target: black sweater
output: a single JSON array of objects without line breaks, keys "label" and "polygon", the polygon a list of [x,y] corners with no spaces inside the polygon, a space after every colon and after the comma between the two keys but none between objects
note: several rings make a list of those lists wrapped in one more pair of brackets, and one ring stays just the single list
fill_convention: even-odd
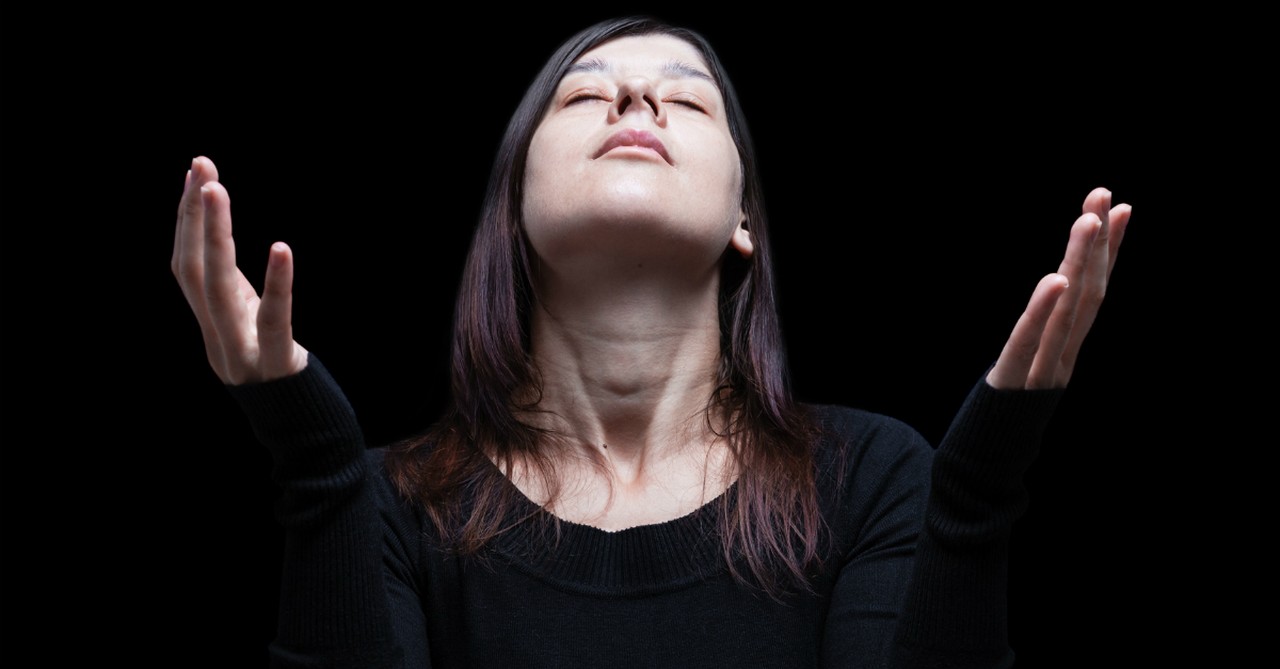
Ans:
[{"label": "black sweater", "polygon": [[824,435],[815,454],[822,511],[834,538],[824,552],[824,566],[811,575],[812,592],[773,598],[733,580],[718,546],[718,500],[676,520],[613,532],[563,521],[558,542],[550,546],[537,523],[526,522],[505,533],[480,555],[461,558],[442,549],[436,531],[414,504],[399,497],[386,477],[380,449],[366,450],[353,410],[324,367],[313,356],[304,372],[283,380],[230,388],[276,461],[275,478],[282,491],[276,514],[287,531],[278,635],[270,650],[273,666],[282,667],[1006,667],[1014,660],[1007,639],[1005,588],[1009,532],[1027,502],[1022,479],[1061,391],[997,391],[979,381],[936,452],[911,427],[882,415],[832,406],[813,406]]}]

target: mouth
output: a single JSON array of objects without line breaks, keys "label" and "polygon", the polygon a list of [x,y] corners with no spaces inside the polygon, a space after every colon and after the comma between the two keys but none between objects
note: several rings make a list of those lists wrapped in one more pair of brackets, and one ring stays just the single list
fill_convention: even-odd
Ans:
[{"label": "mouth", "polygon": [[633,129],[623,129],[609,137],[591,158],[596,159],[613,150],[622,147],[633,147],[653,151],[663,158],[668,164],[674,164],[671,159],[665,147],[657,137],[648,131]]}]

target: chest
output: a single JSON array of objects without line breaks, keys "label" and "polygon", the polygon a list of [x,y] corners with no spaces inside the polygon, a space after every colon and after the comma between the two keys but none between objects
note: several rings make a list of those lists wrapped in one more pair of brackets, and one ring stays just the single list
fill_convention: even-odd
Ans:
[{"label": "chest", "polygon": [[562,520],[610,532],[669,522],[692,514],[722,496],[735,480],[722,457],[675,459],[651,465],[640,471],[615,466],[607,461],[592,463],[572,463],[558,467],[554,484],[529,469],[518,469],[509,480],[529,500]]},{"label": "chest", "polygon": [[826,611],[821,597],[806,596],[778,602],[743,589],[726,574],[653,592],[620,590],[612,593],[593,592],[582,583],[571,584],[531,575],[515,567],[492,564],[481,573],[466,575],[452,602],[428,601],[427,620],[439,628],[429,630],[434,659],[447,656],[444,666],[493,667],[740,667],[744,666],[813,667],[819,664]]}]

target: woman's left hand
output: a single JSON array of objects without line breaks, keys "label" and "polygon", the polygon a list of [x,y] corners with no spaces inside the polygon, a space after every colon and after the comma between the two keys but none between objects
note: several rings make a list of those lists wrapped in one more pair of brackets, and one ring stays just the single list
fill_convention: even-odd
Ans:
[{"label": "woman's left hand", "polygon": [[1040,389],[1065,387],[1070,379],[1082,344],[1093,323],[1104,297],[1108,281],[1131,214],[1131,207],[1126,204],[1111,205],[1111,192],[1103,188],[1096,188],[1085,198],[1082,214],[1072,227],[1065,256],[1057,272],[1049,274],[1039,282],[1026,309],[1016,324],[998,360],[986,377],[988,384],[997,389]]}]

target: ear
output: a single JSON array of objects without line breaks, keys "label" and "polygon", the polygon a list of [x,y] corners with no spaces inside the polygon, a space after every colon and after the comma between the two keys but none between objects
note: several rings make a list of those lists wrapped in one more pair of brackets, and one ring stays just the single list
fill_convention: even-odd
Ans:
[{"label": "ear", "polygon": [[742,213],[739,225],[735,230],[731,239],[730,246],[734,249],[739,252],[744,259],[750,259],[754,251],[753,245],[749,231],[745,228],[746,218],[745,213]]}]

